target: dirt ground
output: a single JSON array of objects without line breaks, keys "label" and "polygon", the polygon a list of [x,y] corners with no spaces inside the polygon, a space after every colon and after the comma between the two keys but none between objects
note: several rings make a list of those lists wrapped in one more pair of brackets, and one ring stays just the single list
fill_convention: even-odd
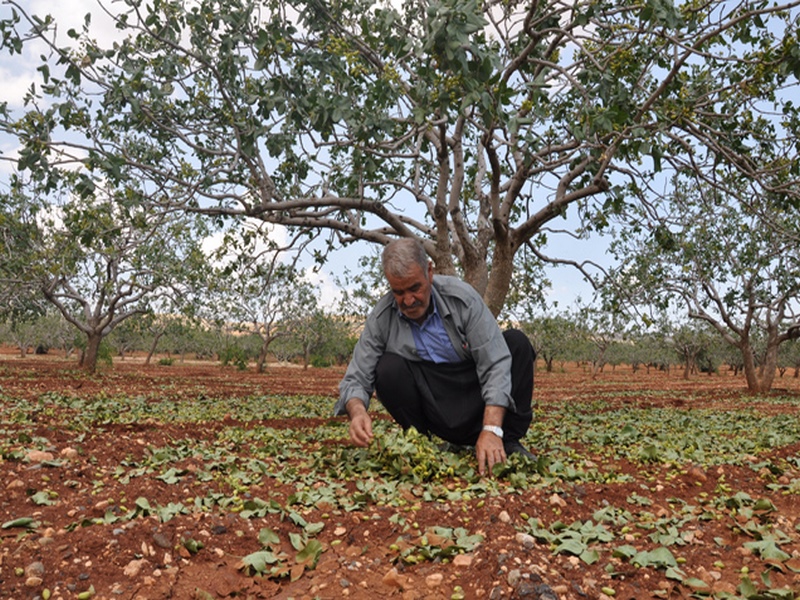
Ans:
[{"label": "dirt ground", "polygon": [[[19,397],[30,401],[30,411],[0,422],[0,505],[0,597],[5,600],[95,598],[109,599],[324,598],[481,599],[588,600],[707,597],[792,599],[800,588],[800,484],[800,438],[753,459],[753,464],[691,465],[676,473],[664,465],[616,461],[619,483],[567,482],[452,502],[411,498],[404,516],[422,531],[434,525],[464,526],[484,537],[478,546],[449,560],[403,564],[392,545],[402,532],[396,504],[377,501],[353,511],[334,510],[322,503],[303,512],[308,522],[323,521],[327,524],[317,537],[324,549],[315,568],[278,579],[256,576],[242,570],[242,557],[258,549],[257,532],[266,523],[284,533],[291,525],[275,515],[249,520],[221,508],[176,515],[164,523],[155,513],[123,522],[102,523],[111,507],[143,497],[162,507],[196,493],[194,487],[169,485],[152,475],[124,481],[116,467],[133,463],[150,447],[161,447],[176,439],[212,440],[224,427],[306,429],[331,419],[278,418],[235,423],[229,418],[201,424],[149,420],[127,424],[104,423],[101,436],[68,425],[60,412],[47,409],[47,394],[76,398],[121,395],[180,399],[201,394],[213,399],[262,394],[310,395],[328,398],[332,407],[343,370],[271,366],[264,375],[203,363],[145,366],[137,360],[118,361],[90,377],[61,358],[34,356],[24,359],[0,355],[0,404]],[[602,506],[631,506],[631,499],[645,497],[654,519],[697,514],[722,488],[771,502],[770,511],[720,510],[707,519],[692,518],[674,552],[695,590],[664,575],[664,569],[640,568],[606,552],[592,565],[569,553],[555,553],[552,545],[525,533],[527,520],[533,516],[546,529],[556,522],[589,522]],[[536,372],[535,402],[546,419],[550,408],[595,394],[606,408],[643,405],[727,410],[730,400],[745,397],[743,381],[728,374],[681,379],[682,374],[608,369],[594,380],[580,368],[570,367],[564,372]],[[752,408],[769,414],[795,413],[800,382],[788,376],[777,380],[772,396],[753,402]],[[765,540],[741,529],[754,519],[781,533],[780,549],[792,557],[779,559],[755,552],[746,542]],[[289,498],[298,488],[273,477],[249,489],[262,497]],[[647,549],[647,538],[619,527],[614,534]],[[751,579],[756,588],[773,590],[774,596],[748,596],[741,581]],[[203,541],[202,550],[193,553],[184,542],[189,538]],[[765,462],[786,466],[779,474],[756,465]],[[31,502],[43,488],[49,493],[50,502]],[[329,446],[347,445],[344,435]],[[586,461],[603,461],[602,457],[586,456]],[[13,524],[27,518],[31,524]]]}]

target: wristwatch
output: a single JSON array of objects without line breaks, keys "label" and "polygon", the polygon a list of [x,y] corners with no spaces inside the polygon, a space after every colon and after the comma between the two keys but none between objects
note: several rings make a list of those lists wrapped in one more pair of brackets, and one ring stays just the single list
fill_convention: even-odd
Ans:
[{"label": "wristwatch", "polygon": [[503,440],[503,430],[501,427],[492,425],[483,425],[483,430],[488,431],[494,434]]}]

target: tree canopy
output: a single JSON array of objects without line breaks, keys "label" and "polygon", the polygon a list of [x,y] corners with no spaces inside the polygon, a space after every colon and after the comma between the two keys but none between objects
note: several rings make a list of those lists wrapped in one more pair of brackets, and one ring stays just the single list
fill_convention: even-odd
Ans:
[{"label": "tree canopy", "polygon": [[17,0],[5,0],[14,13],[0,24],[3,49],[15,56],[32,43],[47,45],[38,70],[42,79],[31,88],[24,111],[1,110],[0,129],[21,143],[13,185],[23,182],[46,196],[65,176],[73,179],[76,193],[87,194],[100,182],[134,190],[142,203],[161,208],[197,211],[219,216],[252,217],[310,235],[326,232],[331,247],[361,239],[381,244],[396,236],[418,236],[441,273],[458,273],[482,292],[495,315],[502,309],[514,276],[513,261],[522,249],[546,260],[547,241],[569,210],[580,218],[579,236],[606,227],[608,216],[627,202],[662,192],[665,171],[692,169],[712,181],[719,166],[746,178],[754,191],[780,190],[793,202],[799,192],[795,142],[783,133],[797,130],[797,108],[785,95],[800,71],[796,1],[778,3],[720,0],[697,2],[595,0],[479,3],[474,0],[419,2],[236,0],[153,0],[98,4],[93,13],[111,15],[119,32],[119,41],[102,46],[92,32],[93,15],[64,42],[56,37],[57,23],[45,16],[27,15]]}]

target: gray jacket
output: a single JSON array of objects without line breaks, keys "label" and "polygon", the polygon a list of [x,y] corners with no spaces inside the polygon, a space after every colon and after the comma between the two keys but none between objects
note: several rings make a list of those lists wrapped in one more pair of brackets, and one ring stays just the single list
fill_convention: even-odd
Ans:
[{"label": "gray jacket", "polygon": [[[515,408],[511,393],[511,355],[496,320],[474,288],[456,277],[435,274],[431,288],[435,304],[454,347],[462,359],[474,361],[481,386],[482,396],[486,404],[503,406],[511,411]],[[352,398],[360,398],[368,409],[374,387],[376,366],[381,356],[388,351],[409,360],[419,360],[410,324],[401,317],[392,293],[387,293],[379,301],[369,315],[346,372],[339,386],[340,396],[334,408],[334,415],[346,414],[345,404]]]}]

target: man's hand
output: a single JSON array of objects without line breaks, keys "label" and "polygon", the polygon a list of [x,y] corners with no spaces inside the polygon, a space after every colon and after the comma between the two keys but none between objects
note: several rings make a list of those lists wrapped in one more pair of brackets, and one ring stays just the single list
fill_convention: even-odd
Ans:
[{"label": "man's hand", "polygon": [[367,411],[362,401],[357,398],[351,398],[346,405],[346,409],[350,420],[349,431],[351,441],[357,446],[361,447],[365,447],[369,446],[373,438],[372,425],[372,420]]},{"label": "man's hand", "polygon": [[484,475],[487,471],[491,473],[494,465],[505,462],[506,456],[502,439],[490,431],[484,431],[480,434],[476,443],[476,455],[478,463],[478,470],[480,475]]},{"label": "man's hand", "polygon": [[[476,445],[476,456],[478,463],[478,470],[480,475],[484,475],[487,471],[490,475],[494,465],[505,462],[506,456],[502,438],[487,430],[483,430],[479,436]],[[505,411],[504,407],[492,405],[487,405],[484,412],[483,424],[502,427]]]}]

